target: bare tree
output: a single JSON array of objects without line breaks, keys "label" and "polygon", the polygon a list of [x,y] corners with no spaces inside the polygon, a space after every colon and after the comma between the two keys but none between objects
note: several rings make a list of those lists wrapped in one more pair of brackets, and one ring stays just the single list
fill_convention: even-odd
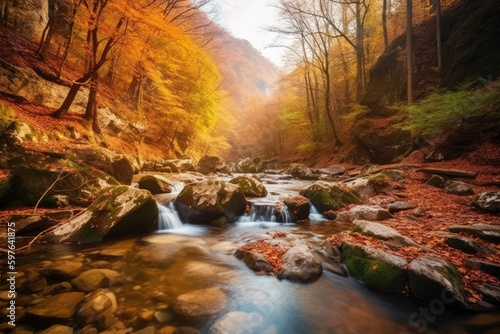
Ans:
[{"label": "bare tree", "polygon": [[413,69],[413,50],[412,17],[412,0],[406,0],[407,6],[407,101],[409,105],[413,104],[413,74],[414,70]]}]

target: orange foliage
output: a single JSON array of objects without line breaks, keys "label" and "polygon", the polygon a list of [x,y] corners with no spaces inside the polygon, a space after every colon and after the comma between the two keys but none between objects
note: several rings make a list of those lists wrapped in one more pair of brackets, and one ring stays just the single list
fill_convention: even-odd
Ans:
[{"label": "orange foliage", "polygon": [[259,253],[263,255],[264,257],[274,268],[273,272],[277,272],[283,268],[283,265],[281,261],[281,256],[289,250],[279,246],[271,244],[262,240],[257,241],[257,242],[243,246],[240,250],[247,251],[251,251]]}]

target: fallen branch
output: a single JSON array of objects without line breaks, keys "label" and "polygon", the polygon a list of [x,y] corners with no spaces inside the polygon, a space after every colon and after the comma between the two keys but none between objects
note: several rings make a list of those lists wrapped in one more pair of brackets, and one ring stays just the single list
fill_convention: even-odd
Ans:
[{"label": "fallen branch", "polygon": [[460,177],[469,178],[474,178],[478,175],[477,174],[476,172],[471,172],[459,170],[451,169],[447,169],[433,168],[428,167],[424,168],[421,168],[417,169],[417,172],[422,172],[432,174],[440,174],[444,175]]}]

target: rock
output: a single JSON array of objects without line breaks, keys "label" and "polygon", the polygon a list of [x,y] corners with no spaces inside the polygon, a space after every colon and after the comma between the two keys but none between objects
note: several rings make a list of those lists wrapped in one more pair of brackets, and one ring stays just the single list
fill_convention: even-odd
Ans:
[{"label": "rock", "polygon": [[42,294],[43,295],[53,295],[73,291],[73,289],[72,285],[68,282],[64,282],[56,284],[50,285],[43,289]]},{"label": "rock", "polygon": [[471,187],[467,184],[463,182],[450,180],[445,183],[444,189],[446,193],[454,194],[462,196],[471,195],[475,194]]},{"label": "rock", "polygon": [[282,168],[282,166],[281,162],[277,159],[272,159],[270,160],[266,160],[262,161],[262,170],[264,171],[273,170],[277,170]]},{"label": "rock", "polygon": [[235,171],[239,173],[253,173],[260,172],[260,169],[258,170],[257,166],[251,158],[248,157],[244,159],[240,159],[235,165]]},{"label": "rock", "polygon": [[459,225],[454,225],[450,226],[449,231],[455,233],[459,233],[463,232],[471,234],[475,237],[480,238],[500,245],[500,226],[496,225],[479,224],[475,224],[471,226]]},{"label": "rock", "polygon": [[166,193],[170,193],[172,190],[172,186],[171,182],[167,179],[159,175],[149,175],[147,176],[143,176],[139,181],[139,188],[144,189],[150,191],[153,195],[157,194]]},{"label": "rock", "polygon": [[106,287],[110,281],[102,269],[92,269],[84,272],[77,277],[71,281],[71,283],[75,289],[86,292],[90,292],[100,288]]},{"label": "rock", "polygon": [[373,184],[369,179],[365,178],[357,178],[355,179],[344,183],[347,187],[353,191],[362,199],[363,199],[374,196],[377,194],[377,190],[375,189]]},{"label": "rock", "polygon": [[414,209],[416,208],[416,206],[412,204],[405,202],[398,201],[398,202],[391,203],[388,207],[389,211],[391,214],[403,211]]},{"label": "rock", "polygon": [[302,164],[292,163],[289,167],[287,171],[287,173],[291,175],[296,178],[303,180],[317,180],[319,176],[318,175],[314,175],[311,169],[306,166]]},{"label": "rock", "polygon": [[391,180],[396,182],[401,181],[405,179],[405,175],[403,171],[395,169],[389,169],[381,172],[381,174],[391,179]]},{"label": "rock", "polygon": [[358,204],[363,203],[354,191],[346,190],[336,185],[320,181],[318,181],[312,185],[301,190],[300,194],[310,200],[313,205],[317,208],[320,213],[332,210],[337,210],[349,204]]},{"label": "rock", "polygon": [[411,292],[417,299],[426,300],[441,300],[447,305],[460,308],[468,308],[467,296],[459,273],[452,264],[440,258],[426,257],[422,257],[412,261],[408,268],[408,272]]},{"label": "rock", "polygon": [[150,236],[140,239],[130,248],[125,257],[127,262],[136,262],[154,267],[165,268],[173,264],[179,257],[186,256],[193,256],[203,258],[210,258],[210,251],[204,246],[205,242],[200,239],[176,235],[162,234]]},{"label": "rock", "polygon": [[66,207],[70,205],[71,198],[69,196],[65,195],[53,195],[46,197],[43,202],[45,207],[60,208]]},{"label": "rock", "polygon": [[236,185],[215,179],[210,179],[205,181],[186,186],[180,193],[174,203],[184,221],[195,224],[209,224],[223,216],[227,217],[228,222],[232,222],[236,220],[238,216],[242,215],[246,208],[246,200],[240,187]]},{"label": "rock", "polygon": [[298,197],[287,198],[283,198],[283,202],[291,216],[292,221],[295,221],[308,219],[311,209],[310,203],[309,203],[308,199],[302,196],[296,196]]},{"label": "rock", "polygon": [[16,234],[22,235],[25,234],[29,234],[34,232],[43,231],[53,225],[45,218],[38,215],[15,215],[9,220],[15,223],[16,229]]},{"label": "rock", "polygon": [[134,171],[133,163],[132,159],[124,155],[115,153],[106,149],[93,147],[87,148],[74,149],[72,152],[85,163],[113,176],[117,181],[123,184],[130,185],[133,177]]},{"label": "rock", "polygon": [[157,215],[157,207],[156,202],[150,192],[143,190],[127,186],[119,186],[107,190],[98,198],[93,202],[91,206],[69,221],[51,231],[43,236],[42,240],[55,243],[67,242],[84,244],[98,242],[109,239],[131,235],[146,233],[151,230],[156,219]]},{"label": "rock", "polygon": [[450,160],[455,159],[459,157],[465,153],[465,151],[461,149],[452,147],[437,147],[430,150],[424,155],[423,160],[425,162],[437,162],[445,160]]},{"label": "rock", "polygon": [[352,276],[370,286],[386,292],[402,293],[408,281],[408,279],[405,267],[407,263],[404,258],[377,250],[377,249],[365,246],[343,242],[341,247],[342,255],[342,261],[346,266]]},{"label": "rock", "polygon": [[465,260],[465,264],[469,267],[474,269],[478,269],[482,271],[499,279],[500,279],[500,264],[485,261],[479,260],[469,259],[471,260]]},{"label": "rock", "polygon": [[256,313],[247,313],[239,311],[234,311],[224,315],[215,322],[210,329],[208,333],[211,334],[242,334],[252,332],[252,329],[256,327],[261,321],[261,315]]},{"label": "rock", "polygon": [[154,313],[154,319],[159,323],[165,323],[169,322],[173,319],[172,315],[168,312],[160,312],[158,311]]},{"label": "rock", "polygon": [[155,334],[156,332],[156,331],[155,327],[151,326],[150,326],[143,329],[136,331],[135,331],[130,334]]},{"label": "rock", "polygon": [[77,276],[83,266],[82,262],[67,261],[69,262],[58,262],[54,264],[47,268],[41,270],[42,275],[52,278],[64,280],[73,278]]},{"label": "rock", "polygon": [[472,239],[467,238],[456,234],[447,234],[443,235],[446,244],[451,247],[462,251],[466,253],[473,254],[480,252],[482,252],[481,246]]},{"label": "rock", "polygon": [[354,223],[353,232],[357,232],[368,236],[376,238],[381,240],[390,241],[403,246],[410,246],[417,247],[421,248],[422,247],[409,238],[401,235],[395,230],[382,224],[368,221],[364,220],[355,220]]},{"label": "rock", "polygon": [[360,171],[361,176],[362,175],[367,174],[371,174],[379,171],[380,170],[380,166],[376,164],[366,164],[364,165],[363,165]]},{"label": "rock", "polygon": [[73,334],[74,331],[72,327],[65,326],[61,325],[54,325],[39,333],[42,334]]},{"label": "rock", "polygon": [[220,158],[215,156],[205,155],[199,161],[197,165],[196,170],[200,173],[204,174],[215,173],[217,172],[219,168],[222,168],[224,163],[223,162]]},{"label": "rock", "polygon": [[222,290],[215,288],[205,288],[207,289],[202,289],[183,294],[178,297],[174,303],[173,308],[177,313],[189,319],[198,317],[211,315],[219,312],[226,306],[227,300],[226,294]]},{"label": "rock", "polygon": [[387,219],[392,218],[392,215],[387,211],[378,205],[360,205],[353,207],[350,211],[350,215],[352,219],[361,219],[373,221],[379,221]]},{"label": "rock", "polygon": [[47,281],[44,279],[37,279],[37,280],[29,282],[28,283],[27,287],[30,292],[32,293],[36,293],[40,292],[46,288],[47,286]]},{"label": "rock", "polygon": [[333,166],[329,167],[323,168],[319,170],[320,173],[325,174],[332,176],[336,176],[345,174],[346,173],[346,169],[344,167],[340,166]]},{"label": "rock", "polygon": [[154,317],[155,312],[153,311],[147,310],[149,311],[144,311],[140,313],[138,317],[141,321],[148,322],[152,321]]},{"label": "rock", "polygon": [[134,169],[131,160],[124,155],[115,155],[111,158],[111,162],[113,170],[113,176],[121,183],[126,185],[130,185],[134,174]]},{"label": "rock", "polygon": [[310,281],[319,278],[323,271],[323,269],[320,261],[314,257],[314,256],[305,245],[297,245],[288,250],[281,258],[281,261],[283,265],[282,269],[278,271],[278,277],[283,278],[304,281]]},{"label": "rock", "polygon": [[274,266],[265,259],[264,255],[261,254],[254,251],[240,249],[235,252],[235,256],[239,259],[246,263],[248,267],[255,271],[260,271],[271,272],[274,270]]},{"label": "rock", "polygon": [[112,314],[104,314],[97,322],[97,328],[102,331],[104,331],[112,326],[117,323],[117,318]]},{"label": "rock", "polygon": [[[105,289],[99,289],[86,296],[82,305],[75,315],[75,319],[82,327],[87,325],[92,324],[98,321],[106,315],[111,315],[115,313],[117,309],[117,304],[116,297],[112,291]],[[105,328],[106,330],[109,326]]]},{"label": "rock", "polygon": [[475,199],[474,204],[481,209],[486,211],[493,212],[500,212],[500,191],[498,192],[485,192],[481,194]]},{"label": "rock", "polygon": [[500,306],[500,287],[494,286],[487,284],[486,284],[477,290],[486,298],[484,299],[492,303],[497,306]]},{"label": "rock", "polygon": [[40,325],[51,325],[56,323],[67,322],[75,314],[77,307],[84,298],[85,294],[81,292],[69,292],[49,297],[32,307],[27,309],[26,316],[32,321]]},{"label": "rock", "polygon": [[239,176],[228,182],[235,184],[239,186],[243,192],[245,196],[252,197],[264,197],[268,194],[267,190],[261,182],[257,178],[250,176]]},{"label": "rock", "polygon": [[445,184],[446,184],[446,180],[444,177],[434,174],[435,175],[431,175],[431,176],[426,182],[426,184],[439,188],[444,188]]}]

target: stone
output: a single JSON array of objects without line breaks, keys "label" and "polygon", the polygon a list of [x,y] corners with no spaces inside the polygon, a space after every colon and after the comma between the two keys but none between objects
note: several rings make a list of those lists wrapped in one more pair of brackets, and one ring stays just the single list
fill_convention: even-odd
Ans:
[{"label": "stone", "polygon": [[286,198],[283,199],[283,203],[287,208],[293,222],[294,221],[303,220],[308,219],[311,209],[311,206],[309,200],[302,196],[296,196],[298,197]]},{"label": "stone", "polygon": [[143,329],[136,331],[135,331],[130,334],[155,334],[156,332],[156,331],[155,327],[151,326],[150,326]]},{"label": "stone", "polygon": [[379,221],[387,219],[392,218],[392,215],[387,211],[378,205],[357,205],[350,210],[351,219],[362,219],[372,221]]},{"label": "stone", "polygon": [[[251,158],[247,157],[248,158],[241,159],[236,162],[235,167],[235,171],[239,173],[254,173],[259,172],[261,168],[258,171],[257,165]],[[263,165],[261,164],[260,164],[260,168]]]},{"label": "stone", "polygon": [[377,191],[374,187],[373,182],[370,182],[370,180],[366,178],[357,178],[355,179],[344,183],[347,187],[353,191],[362,199],[363,199],[377,195]]},{"label": "stone", "polygon": [[217,288],[207,288],[186,293],[178,296],[174,303],[173,308],[177,313],[187,318],[194,318],[202,316],[206,316],[215,314],[221,311],[227,305],[227,298],[225,293],[221,290]]},{"label": "stone", "polygon": [[485,261],[472,259],[468,259],[470,260],[465,260],[465,264],[469,267],[474,269],[478,269],[482,271],[499,279],[500,279],[500,264]]},{"label": "stone", "polygon": [[135,307],[127,307],[122,311],[121,316],[124,320],[129,320],[133,319],[136,315],[138,311],[139,310]]},{"label": "stone", "polygon": [[234,311],[224,315],[215,322],[210,328],[208,332],[210,334],[225,334],[229,333],[234,334],[242,334],[252,332],[252,329],[256,327],[261,321],[262,315],[255,313],[249,313],[238,311]]},{"label": "stone", "polygon": [[252,197],[264,197],[268,194],[267,190],[263,184],[256,178],[252,176],[248,176],[239,176],[228,182],[239,186],[243,192],[245,196]]},{"label": "stone", "polygon": [[109,328],[115,324],[117,322],[117,318],[112,314],[103,314],[105,315],[101,316],[97,322],[97,328],[102,331],[103,331]]},{"label": "stone", "polygon": [[50,325],[62,322],[67,322],[75,313],[78,305],[82,302],[85,297],[85,294],[81,292],[68,292],[49,297],[32,307],[27,309],[26,316],[32,321],[38,324]]},{"label": "stone", "polygon": [[363,203],[356,193],[333,184],[321,181],[317,181],[312,185],[301,190],[300,195],[307,197],[320,213],[332,210],[337,210],[349,204],[358,204]]},{"label": "stone", "polygon": [[356,232],[385,241],[390,241],[403,246],[410,246],[417,247],[421,248],[422,247],[409,238],[401,235],[395,230],[379,223],[362,220],[355,220],[354,223],[353,232]]},{"label": "stone", "polygon": [[99,242],[103,240],[111,239],[131,235],[135,235],[149,232],[152,228],[157,217],[157,207],[156,202],[150,192],[143,190],[127,186],[117,186],[109,189],[102,193],[92,204],[92,205],[69,221],[45,234],[42,238],[43,241],[54,243],[66,242],[83,244]]},{"label": "stone", "polygon": [[422,257],[412,261],[408,268],[409,281],[412,294],[418,299],[425,300],[442,300],[446,305],[461,308],[468,308],[467,296],[460,275],[454,266],[450,263],[440,258],[428,257]]},{"label": "stone", "polygon": [[449,231],[455,233],[460,233],[462,232],[470,234],[475,237],[480,238],[484,240],[498,244],[500,244],[500,226],[496,225],[479,224],[475,224],[471,226],[463,225],[452,225],[449,227]]},{"label": "stone", "polygon": [[65,262],[58,262],[51,265],[47,268],[41,269],[41,274],[48,277],[62,280],[71,279],[77,276],[81,270],[83,266],[82,262],[70,261]]},{"label": "stone", "polygon": [[161,323],[165,323],[169,322],[173,319],[172,315],[168,312],[162,312],[158,311],[154,313],[154,318],[156,321],[157,322],[161,324]]},{"label": "stone", "polygon": [[474,192],[471,187],[467,184],[463,182],[450,180],[445,183],[444,189],[446,193],[448,193],[463,196],[469,195],[473,195],[475,193]]},{"label": "stone", "polygon": [[396,182],[404,180],[406,177],[405,178],[405,174],[403,171],[395,169],[389,169],[381,172],[381,174],[391,179],[391,180]]},{"label": "stone", "polygon": [[481,246],[472,239],[468,238],[455,234],[447,234],[443,235],[446,244],[451,247],[462,251],[469,254],[474,254],[482,251]]},{"label": "stone", "polygon": [[156,195],[154,194],[168,193],[172,192],[172,186],[171,182],[167,179],[159,175],[149,175],[147,176],[143,176],[139,181],[139,188],[147,190],[151,192],[151,194]]},{"label": "stone", "polygon": [[492,212],[500,212],[500,191],[498,192],[486,192],[482,193],[475,199],[474,204],[481,209],[485,211]]},{"label": "stone", "polygon": [[41,292],[43,290],[47,287],[47,281],[44,279],[38,279],[34,281],[28,283],[27,287],[30,292],[35,293]]},{"label": "stone", "polygon": [[166,326],[157,331],[157,334],[173,334],[175,332],[176,328],[172,326]]},{"label": "stone", "polygon": [[148,322],[152,321],[154,317],[155,312],[154,311],[146,310],[148,311],[144,311],[140,312],[138,317],[141,321]]},{"label": "stone", "polygon": [[262,161],[262,170],[264,171],[273,170],[277,170],[282,168],[282,166],[281,162],[277,159],[272,159],[270,160],[266,160]]},{"label": "stone", "polygon": [[500,306],[500,287],[494,286],[487,284],[485,284],[480,288],[477,290],[484,296],[486,300],[492,303],[497,306]]},{"label": "stone", "polygon": [[[84,300],[83,304],[76,314],[75,319],[81,326],[85,326],[96,322],[106,315],[111,315],[115,313],[117,309],[117,304],[116,297],[113,292],[107,289],[98,289],[86,296]],[[112,324],[105,329],[109,328]],[[111,319],[107,319],[108,321]]]},{"label": "stone", "polygon": [[72,285],[68,282],[63,282],[61,283],[55,284],[47,286],[42,292],[42,295],[51,295],[58,294],[66,292],[70,292],[74,290],[73,289]]},{"label": "stone", "polygon": [[74,331],[72,327],[60,325],[54,325],[39,333],[42,334],[73,334]]},{"label": "stone", "polygon": [[71,281],[71,283],[75,289],[80,291],[89,292],[105,287],[109,284],[109,279],[104,272],[100,269],[93,269],[86,271],[81,274],[77,277]]},{"label": "stone", "polygon": [[287,171],[287,173],[291,175],[296,178],[303,180],[317,180],[319,177],[319,175],[315,175],[310,168],[302,164],[292,163],[289,167]]},{"label": "stone", "polygon": [[210,224],[220,217],[225,216],[228,222],[234,222],[238,217],[244,213],[247,203],[243,192],[239,186],[216,179],[211,179],[186,186],[180,193],[174,203],[181,216],[183,221],[195,224]]},{"label": "stone", "polygon": [[16,234],[22,235],[25,234],[29,234],[34,232],[38,232],[46,229],[51,226],[50,222],[45,218],[38,215],[13,215],[10,221],[15,222],[16,230]]},{"label": "stone", "polygon": [[223,162],[220,158],[215,156],[205,155],[199,161],[196,167],[196,171],[203,174],[215,173],[217,172],[219,168],[221,168],[224,163]]},{"label": "stone", "polygon": [[389,213],[393,214],[399,212],[414,209],[416,208],[416,206],[412,204],[406,202],[398,201],[399,202],[394,202],[389,205],[388,207]]},{"label": "stone", "polygon": [[447,181],[445,178],[439,175],[433,174],[435,175],[431,175],[431,176],[426,182],[426,184],[439,188],[444,188],[445,185]]},{"label": "stone", "polygon": [[235,252],[235,256],[239,259],[246,263],[248,267],[255,271],[260,271],[271,272],[274,270],[274,266],[266,260],[264,256],[260,253],[253,251],[248,250],[244,250],[240,248]]},{"label": "stone", "polygon": [[51,195],[44,199],[43,202],[44,206],[48,207],[57,208],[61,208],[66,207],[70,205],[71,198],[69,196],[65,195]]},{"label": "stone", "polygon": [[291,248],[280,258],[283,265],[282,269],[278,271],[278,277],[283,278],[302,281],[309,281],[314,280],[320,277],[323,271],[323,269],[320,261],[314,257],[314,256],[305,245],[298,245]]},{"label": "stone", "polygon": [[342,257],[342,261],[346,266],[350,274],[357,279],[363,282],[367,285],[383,291],[395,293],[402,293],[408,281],[408,279],[405,267],[408,263],[404,258],[377,250],[377,249],[365,246],[343,242],[341,246]]},{"label": "stone", "polygon": [[113,170],[114,171],[112,175],[121,183],[126,185],[130,185],[132,181],[134,173],[134,168],[133,168],[131,160],[124,155],[115,155],[111,157],[111,162]]}]

